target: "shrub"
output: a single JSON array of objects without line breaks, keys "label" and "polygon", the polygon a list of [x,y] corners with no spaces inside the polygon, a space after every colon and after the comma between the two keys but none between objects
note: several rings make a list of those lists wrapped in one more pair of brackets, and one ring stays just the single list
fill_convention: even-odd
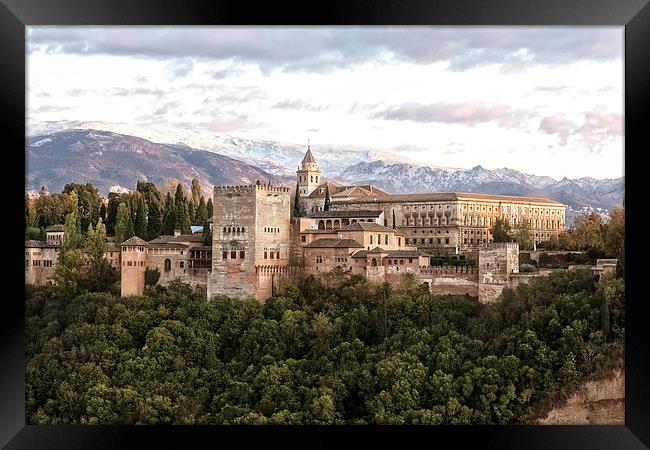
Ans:
[{"label": "shrub", "polygon": [[526,263],[522,263],[524,264],[520,264],[519,271],[522,272],[526,273],[529,272],[533,272],[537,271],[537,269],[534,265]]}]

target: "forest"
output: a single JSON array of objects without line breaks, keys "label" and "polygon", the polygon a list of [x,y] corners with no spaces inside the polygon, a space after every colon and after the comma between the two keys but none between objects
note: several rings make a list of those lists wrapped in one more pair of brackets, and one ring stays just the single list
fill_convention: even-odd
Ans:
[{"label": "forest", "polygon": [[147,287],[143,296],[121,298],[113,292],[55,285],[26,286],[26,423],[31,424],[498,424],[525,423],[562,397],[584,378],[623,364],[624,314],[624,279],[619,271],[596,282],[589,269],[556,272],[505,292],[498,303],[483,305],[470,296],[434,296],[407,276],[400,287],[368,284],[363,277],[344,277],[338,285],[325,285],[312,277],[297,285],[285,279],[277,293],[263,305],[252,299],[214,298],[210,300],[181,282]]}]

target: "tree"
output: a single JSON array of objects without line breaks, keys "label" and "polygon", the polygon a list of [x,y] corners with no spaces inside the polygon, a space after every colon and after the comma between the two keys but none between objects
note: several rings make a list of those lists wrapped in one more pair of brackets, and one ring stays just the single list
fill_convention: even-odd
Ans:
[{"label": "tree", "polygon": [[85,242],[81,230],[80,219],[77,211],[73,211],[66,217],[65,226],[65,231],[61,246],[53,279],[64,295],[76,295],[81,287],[82,278],[81,269],[87,262],[87,256],[83,251]]},{"label": "tree", "polygon": [[198,205],[201,195],[201,189],[199,181],[197,178],[193,178],[191,182],[192,201],[195,206]]},{"label": "tree", "polygon": [[208,218],[207,215],[207,211],[204,197],[202,196],[201,196],[195,213],[194,224],[197,225],[203,225]]},{"label": "tree", "polygon": [[159,237],[162,231],[162,216],[160,207],[160,203],[156,201],[151,201],[148,205],[147,231],[147,235],[149,240]]},{"label": "tree", "polygon": [[206,209],[207,209],[208,217],[208,218],[212,218],[213,216],[213,207],[212,198],[208,198]]},{"label": "tree", "polygon": [[512,241],[511,234],[510,236],[511,230],[508,221],[502,218],[497,217],[494,222],[491,232],[492,234],[493,242],[497,243],[510,242]]},{"label": "tree", "polygon": [[523,219],[520,225],[513,230],[515,235],[516,242],[518,242],[520,250],[529,250],[533,248],[533,243],[529,220]]},{"label": "tree", "polygon": [[175,207],[171,196],[168,192],[165,198],[165,202],[164,206],[163,213],[162,233],[168,235],[172,235],[176,226],[177,219]]},{"label": "tree", "polygon": [[99,216],[102,220],[104,223],[106,220],[107,215],[106,205],[102,202],[100,209]]},{"label": "tree", "polygon": [[133,236],[133,228],[131,222],[131,217],[126,203],[121,203],[118,208],[116,219],[115,230],[115,243],[119,245],[120,244],[129,238]]},{"label": "tree", "polygon": [[302,212],[300,204],[300,197],[299,186],[298,182],[296,182],[296,186],[294,198],[294,217],[300,217],[302,214]]},{"label": "tree", "polygon": [[118,208],[121,202],[121,195],[116,192],[110,192],[108,195],[108,205],[106,215],[106,222],[107,234],[112,235],[114,234],[114,228],[115,226]]},{"label": "tree", "polygon": [[112,287],[118,278],[117,273],[111,266],[107,259],[103,258],[106,248],[106,228],[101,219],[99,217],[96,228],[93,228],[92,224],[89,226],[84,248],[85,254],[89,257],[87,261],[89,265],[88,271],[84,275],[81,281],[81,285],[86,289],[93,292],[98,291],[110,291]]},{"label": "tree", "polygon": [[182,202],[182,214],[180,218],[180,226],[182,234],[191,234],[191,223],[188,204],[187,202]]},{"label": "tree", "polygon": [[174,204],[176,212],[176,217],[179,218],[183,213],[183,205],[185,202],[185,198],[182,185],[180,182],[176,187],[174,199]]},{"label": "tree", "polygon": [[395,212],[393,208],[392,213],[392,228],[395,229],[396,227],[396,223]]},{"label": "tree", "polygon": [[63,194],[68,194],[75,192],[77,195],[77,204],[81,226],[82,230],[86,230],[91,223],[95,223],[99,217],[99,212],[101,204],[101,199],[99,194],[99,190],[90,183],[81,184],[73,183],[69,183],[64,186]]},{"label": "tree", "polygon": [[327,182],[326,185],[325,194],[324,211],[329,211],[331,200],[329,190],[329,185]]},{"label": "tree", "polygon": [[147,240],[147,229],[146,218],[147,216],[145,206],[145,201],[143,196],[139,195],[136,200],[137,205],[135,218],[134,229],[134,234],[142,239]]},{"label": "tree", "polygon": [[625,212],[623,208],[619,207],[614,207],[610,213],[610,217],[604,228],[604,248],[608,258],[616,258],[620,254],[624,239],[625,231]]},{"label": "tree", "polygon": [[160,273],[157,267],[152,269],[148,267],[147,267],[145,271],[145,286],[153,286],[157,284],[159,280],[160,277]]}]

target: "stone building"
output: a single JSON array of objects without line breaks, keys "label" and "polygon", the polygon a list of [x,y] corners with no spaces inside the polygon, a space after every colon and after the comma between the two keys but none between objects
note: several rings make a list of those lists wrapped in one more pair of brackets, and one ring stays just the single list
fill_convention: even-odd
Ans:
[{"label": "stone building", "polygon": [[[250,296],[262,301],[270,296],[274,285],[280,277],[290,275],[289,263],[291,226],[290,212],[291,210],[289,188],[260,184],[259,181],[256,185],[215,187],[213,205],[212,271],[208,279],[208,298],[218,294],[223,294],[238,297]],[[303,182],[303,189],[309,189],[316,185],[311,180],[318,172],[306,154],[304,165],[305,171],[300,175]]]},{"label": "stone building", "polygon": [[[407,237],[408,243],[425,252],[443,254],[476,251],[492,242],[491,230],[497,217],[504,219],[515,229],[526,223],[530,230],[531,240],[536,244],[562,232],[565,228],[565,205],[547,198],[511,196],[455,192],[390,195],[372,186],[339,186],[329,181],[312,189],[309,194],[300,193],[301,209],[306,217],[323,220],[322,228],[328,228],[328,219],[335,226],[337,214],[375,211],[382,214],[373,220],[387,227],[394,228]],[[317,167],[313,154],[308,150],[309,167]],[[329,211],[325,211],[325,192],[329,192]],[[329,214],[322,217],[313,216],[320,211]],[[304,168],[297,172],[300,181]]]}]

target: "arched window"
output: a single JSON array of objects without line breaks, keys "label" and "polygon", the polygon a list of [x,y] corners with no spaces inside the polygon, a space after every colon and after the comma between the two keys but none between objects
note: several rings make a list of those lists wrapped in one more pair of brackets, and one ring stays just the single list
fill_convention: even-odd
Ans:
[{"label": "arched window", "polygon": [[243,226],[241,229],[242,234],[243,233],[245,232],[245,228]]},{"label": "arched window", "polygon": [[164,264],[164,270],[167,272],[171,270],[171,263],[170,259],[165,259]]},{"label": "arched window", "polygon": [[376,258],[372,258],[371,263],[371,264],[373,267],[377,266],[377,260]]},{"label": "arched window", "polygon": [[227,230],[227,229],[225,226],[223,229],[223,233],[225,234]]}]

